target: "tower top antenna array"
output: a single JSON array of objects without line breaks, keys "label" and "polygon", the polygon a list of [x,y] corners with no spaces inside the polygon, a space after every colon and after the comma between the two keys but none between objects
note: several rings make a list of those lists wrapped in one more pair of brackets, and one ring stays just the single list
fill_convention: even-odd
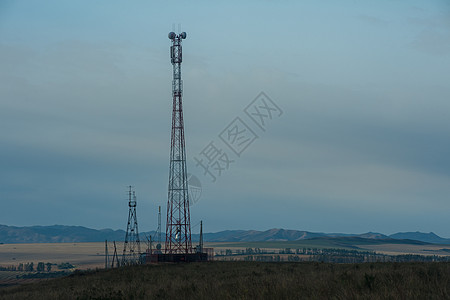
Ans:
[{"label": "tower top antenna array", "polygon": [[168,35],[169,39],[173,40],[177,38],[186,39],[186,32],[183,32],[178,35],[174,33],[176,32],[170,32]]}]

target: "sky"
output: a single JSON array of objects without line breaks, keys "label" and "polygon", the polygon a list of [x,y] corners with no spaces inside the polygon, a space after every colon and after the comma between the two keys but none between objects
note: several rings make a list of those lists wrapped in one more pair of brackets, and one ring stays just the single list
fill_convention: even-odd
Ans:
[{"label": "sky", "polygon": [[[168,32],[179,27],[188,34],[183,46],[184,115],[188,172],[201,183],[201,196],[191,204],[192,231],[197,232],[202,219],[205,233],[233,229],[265,230],[279,228],[324,232],[362,233],[370,231],[388,234],[404,231],[432,232],[450,238],[450,3],[444,0],[412,1],[216,1],[25,1],[0,0],[0,224],[22,226],[59,224],[125,230],[128,214],[127,185],[135,186],[138,204],[137,214],[140,231],[156,230],[158,209],[161,205],[165,220],[170,144],[172,67],[170,61]],[[212,145],[230,162],[220,172],[211,165],[208,174],[197,162]],[[239,146],[228,134],[235,124],[246,127],[248,135]],[[252,115],[256,106],[266,117]]]}]

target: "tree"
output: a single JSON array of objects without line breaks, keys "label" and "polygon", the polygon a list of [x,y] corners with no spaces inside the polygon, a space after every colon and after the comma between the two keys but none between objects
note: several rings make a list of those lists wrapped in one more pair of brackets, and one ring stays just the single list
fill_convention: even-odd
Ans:
[{"label": "tree", "polygon": [[68,262],[64,262],[66,263],[62,263],[58,265],[58,268],[61,269],[69,269],[74,268],[74,266]]},{"label": "tree", "polygon": [[52,266],[52,264],[48,262],[47,264],[46,262],[46,266],[47,272],[51,272]]},{"label": "tree", "polygon": [[38,262],[37,269],[36,268],[37,272],[43,272],[45,270],[45,266],[44,262]]},{"label": "tree", "polygon": [[25,266],[25,271],[32,272],[34,271],[34,263],[32,262],[30,263],[26,263]]}]

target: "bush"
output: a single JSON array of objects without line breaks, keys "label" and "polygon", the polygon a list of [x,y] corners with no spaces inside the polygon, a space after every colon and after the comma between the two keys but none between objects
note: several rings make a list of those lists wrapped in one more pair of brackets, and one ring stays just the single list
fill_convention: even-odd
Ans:
[{"label": "bush", "polygon": [[64,262],[66,263],[62,263],[57,265],[59,269],[72,269],[76,267],[68,262]]}]

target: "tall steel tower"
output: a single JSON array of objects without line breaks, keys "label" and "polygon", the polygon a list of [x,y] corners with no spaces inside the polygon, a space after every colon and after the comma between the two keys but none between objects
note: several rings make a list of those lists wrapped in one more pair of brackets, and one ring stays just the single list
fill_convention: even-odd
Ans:
[{"label": "tall steel tower", "polygon": [[135,191],[132,190],[132,186],[129,186],[128,196],[129,213],[128,218],[127,229],[124,244],[122,259],[122,265],[134,264],[139,262],[139,257],[141,252],[140,247],[140,243],[137,220],[136,209],[137,204]]},{"label": "tall steel tower", "polygon": [[182,85],[181,74],[182,52],[182,40],[186,38],[185,31],[177,35],[171,31],[168,36],[172,43],[170,48],[171,62],[173,66],[173,73],[172,90],[173,102],[170,157],[169,178],[166,231],[165,254],[188,254],[192,252],[189,201],[188,185],[187,180],[186,159],[183,116],[182,105]]}]

